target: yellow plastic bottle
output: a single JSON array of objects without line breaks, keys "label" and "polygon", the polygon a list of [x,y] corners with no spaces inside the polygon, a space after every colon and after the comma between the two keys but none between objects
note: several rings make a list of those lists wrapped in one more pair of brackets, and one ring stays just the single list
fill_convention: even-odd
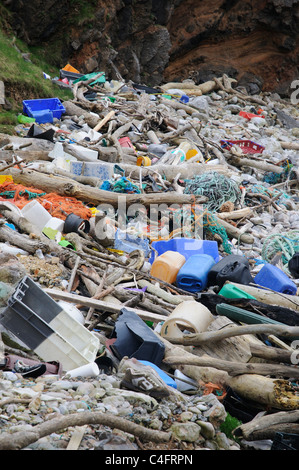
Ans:
[{"label": "yellow plastic bottle", "polygon": [[183,265],[186,261],[185,257],[181,254],[177,252],[173,251],[167,251],[161,255],[156,258],[152,265],[151,269],[150,274],[155,277],[171,284],[175,282],[178,272]]}]

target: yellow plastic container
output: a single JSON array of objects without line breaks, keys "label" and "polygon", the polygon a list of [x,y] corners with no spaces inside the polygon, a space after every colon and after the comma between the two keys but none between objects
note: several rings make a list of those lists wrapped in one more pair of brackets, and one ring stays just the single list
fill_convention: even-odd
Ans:
[{"label": "yellow plastic container", "polygon": [[180,338],[184,336],[184,332],[199,333],[206,331],[208,327],[212,322],[214,318],[208,308],[198,302],[192,300],[190,301],[185,301],[181,303],[176,307],[163,324],[161,328],[161,337]]},{"label": "yellow plastic container", "polygon": [[151,160],[150,158],[145,156],[142,156],[137,158],[137,166],[151,166]]},{"label": "yellow plastic container", "polygon": [[174,251],[167,251],[161,255],[156,258],[152,265],[151,269],[150,274],[155,277],[171,284],[175,282],[178,273],[180,269],[186,261],[185,257],[179,253]]}]

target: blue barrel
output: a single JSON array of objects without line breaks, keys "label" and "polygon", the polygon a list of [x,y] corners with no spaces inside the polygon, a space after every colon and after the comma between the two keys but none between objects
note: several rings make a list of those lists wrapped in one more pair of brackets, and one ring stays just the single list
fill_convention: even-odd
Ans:
[{"label": "blue barrel", "polygon": [[274,291],[290,295],[296,295],[297,291],[297,287],[293,281],[280,269],[276,266],[266,263],[263,267],[255,277],[254,279],[254,283],[260,286],[268,288]]},{"label": "blue barrel", "polygon": [[182,289],[186,291],[194,293],[199,292],[203,290],[207,287],[208,279],[208,274],[210,270],[215,263],[214,257],[206,254],[196,254],[189,257],[186,262],[179,271],[176,280],[176,285]]}]

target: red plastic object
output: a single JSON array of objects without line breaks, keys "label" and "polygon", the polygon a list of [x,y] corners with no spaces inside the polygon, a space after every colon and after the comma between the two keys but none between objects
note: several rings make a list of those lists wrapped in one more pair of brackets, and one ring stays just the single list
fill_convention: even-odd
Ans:
[{"label": "red plastic object", "polygon": [[236,145],[240,147],[242,149],[243,153],[250,154],[259,154],[263,152],[265,148],[266,147],[264,147],[249,140],[235,140],[237,141],[229,140],[221,140],[220,142],[222,147],[224,148],[228,148],[232,146],[232,145]]},{"label": "red plastic object", "polygon": [[241,111],[239,113],[239,116],[241,116],[249,120],[255,117],[260,117],[264,118],[265,117],[259,114],[255,114],[247,112]]},{"label": "red plastic object", "polygon": [[124,137],[119,139],[118,138],[119,144],[123,147],[127,147],[135,149],[134,148],[134,147],[129,137]]}]

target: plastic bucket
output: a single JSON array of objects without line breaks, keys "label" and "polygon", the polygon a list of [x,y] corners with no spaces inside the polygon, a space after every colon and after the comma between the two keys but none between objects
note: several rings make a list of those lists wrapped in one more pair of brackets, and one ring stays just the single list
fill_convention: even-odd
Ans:
[{"label": "plastic bucket", "polygon": [[197,333],[205,331],[214,319],[213,316],[207,307],[195,301],[185,301],[178,305],[163,324],[161,328],[161,337],[180,338],[184,336],[183,331],[187,330],[188,332]]}]

